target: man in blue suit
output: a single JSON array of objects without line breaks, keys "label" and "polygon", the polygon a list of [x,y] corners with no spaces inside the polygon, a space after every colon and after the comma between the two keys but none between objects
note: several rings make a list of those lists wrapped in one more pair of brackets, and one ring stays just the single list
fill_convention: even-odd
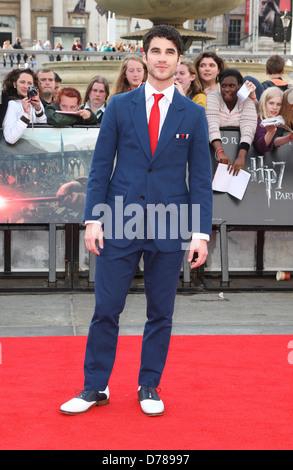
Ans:
[{"label": "man in blue suit", "polygon": [[[155,26],[145,35],[143,57],[148,69],[148,79],[146,84],[133,91],[112,97],[104,115],[94,154],[88,182],[84,219],[86,224],[85,242],[88,249],[97,255],[95,286],[96,305],[88,336],[84,368],[85,378],[84,389],[79,396],[68,401],[60,407],[61,412],[73,415],[88,411],[93,406],[99,406],[109,403],[109,392],[108,383],[115,358],[120,314],[124,307],[126,298],[140,259],[143,254],[145,290],[147,299],[147,319],[142,340],[141,363],[138,380],[138,397],[143,412],[151,417],[164,414],[164,405],[157,392],[167,356],[172,326],[172,318],[177,287],[185,249],[189,249],[188,258],[192,268],[197,268],[205,262],[208,253],[207,244],[212,227],[212,199],[210,159],[207,122],[204,108],[181,95],[174,86],[174,75],[182,53],[182,41],[178,32],[171,26]],[[154,132],[149,133],[149,126],[153,127],[155,107],[158,101],[157,120],[159,136],[156,147],[151,147]]]}]

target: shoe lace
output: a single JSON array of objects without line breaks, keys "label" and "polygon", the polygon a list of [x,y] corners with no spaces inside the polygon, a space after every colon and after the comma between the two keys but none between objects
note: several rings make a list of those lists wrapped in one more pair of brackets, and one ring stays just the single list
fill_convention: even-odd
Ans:
[{"label": "shoe lace", "polygon": [[146,391],[149,399],[153,399],[157,397],[156,396],[160,394],[161,390],[160,388],[148,387],[147,387]]}]

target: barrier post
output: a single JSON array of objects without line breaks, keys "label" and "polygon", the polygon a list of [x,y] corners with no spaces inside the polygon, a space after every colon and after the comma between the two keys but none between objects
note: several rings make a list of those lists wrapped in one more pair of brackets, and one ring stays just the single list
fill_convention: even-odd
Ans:
[{"label": "barrier post", "polygon": [[94,283],[95,279],[95,275],[96,259],[96,255],[93,253],[89,251],[89,283]]},{"label": "barrier post", "polygon": [[228,248],[227,229],[227,225],[223,222],[220,226],[220,232],[221,262],[221,270],[222,274],[221,285],[225,285],[225,284],[229,285],[229,277],[228,256]]},{"label": "barrier post", "polygon": [[56,283],[56,224],[50,222],[49,227],[49,284]]}]

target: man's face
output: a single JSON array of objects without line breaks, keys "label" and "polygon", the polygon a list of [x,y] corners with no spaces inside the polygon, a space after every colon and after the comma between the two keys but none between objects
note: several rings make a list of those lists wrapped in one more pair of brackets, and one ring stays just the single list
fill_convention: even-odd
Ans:
[{"label": "man's face", "polygon": [[41,71],[38,75],[38,77],[39,87],[41,95],[53,95],[55,90],[55,77],[53,72],[49,72],[45,73]]},{"label": "man's face", "polygon": [[164,82],[166,86],[170,86],[174,81],[174,75],[175,75],[177,66],[181,58],[178,54],[176,47],[172,41],[164,38],[155,37],[151,40],[148,52],[143,54],[143,58],[148,70],[148,79],[153,86],[155,82],[160,83]]}]

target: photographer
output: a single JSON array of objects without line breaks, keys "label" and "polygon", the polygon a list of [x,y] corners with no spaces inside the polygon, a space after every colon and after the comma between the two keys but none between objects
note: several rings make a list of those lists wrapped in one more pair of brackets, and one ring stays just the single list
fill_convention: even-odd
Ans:
[{"label": "photographer", "polygon": [[37,88],[38,82],[35,73],[29,69],[15,69],[6,75],[3,84],[3,90],[8,96],[9,101],[7,111],[3,121],[3,134],[6,141],[12,145],[18,141],[27,127],[29,123],[43,124],[47,122],[46,115],[39,97],[39,92]]}]

